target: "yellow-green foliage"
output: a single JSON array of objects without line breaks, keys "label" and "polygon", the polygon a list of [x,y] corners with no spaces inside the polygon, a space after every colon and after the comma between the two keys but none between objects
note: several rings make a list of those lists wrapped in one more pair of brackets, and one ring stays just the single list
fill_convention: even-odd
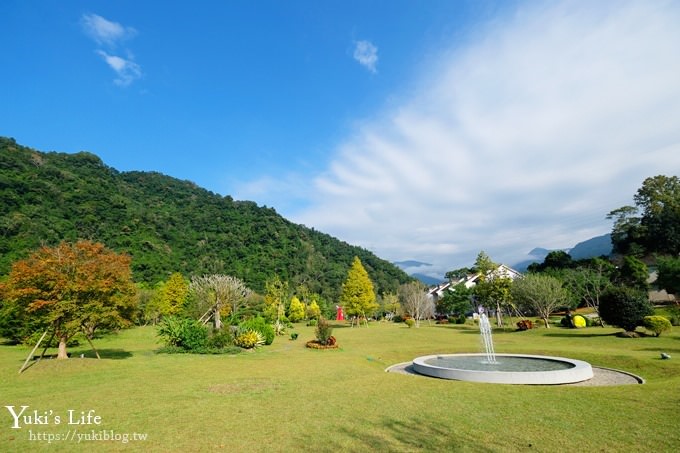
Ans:
[{"label": "yellow-green foliage", "polygon": [[351,316],[370,316],[378,307],[372,281],[368,275],[359,258],[355,257],[353,262],[348,272],[347,277],[342,287],[342,291],[340,299],[340,303],[343,307],[346,315]]},{"label": "yellow-green foliage", "polygon": [[288,319],[292,322],[297,322],[302,320],[305,316],[305,305],[294,295],[291,300],[288,312]]},{"label": "yellow-green foliage", "polygon": [[646,316],[643,320],[643,326],[648,330],[654,333],[658,337],[663,332],[670,331],[672,327],[670,321],[666,318],[662,316]]},{"label": "yellow-green foliage", "polygon": [[572,319],[573,326],[576,328],[582,328],[588,326],[584,317],[580,315],[574,315]]},{"label": "yellow-green foliage", "polygon": [[306,315],[308,319],[318,319],[321,314],[321,311],[319,306],[316,300],[312,300],[312,302],[307,305],[306,310]]},{"label": "yellow-green foliage", "polygon": [[261,346],[266,342],[262,334],[253,330],[248,330],[239,334],[238,334],[234,341],[235,345],[245,349],[250,349]]}]

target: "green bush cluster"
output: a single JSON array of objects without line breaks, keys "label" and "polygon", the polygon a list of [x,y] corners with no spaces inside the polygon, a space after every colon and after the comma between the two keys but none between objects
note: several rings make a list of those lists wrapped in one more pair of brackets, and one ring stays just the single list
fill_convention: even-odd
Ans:
[{"label": "green bush cluster", "polygon": [[198,321],[186,318],[172,316],[164,319],[159,326],[158,330],[158,334],[163,340],[167,346],[178,347],[188,351],[193,351],[203,349],[207,347],[209,337],[207,329]]},{"label": "green bush cluster", "polygon": [[656,337],[660,336],[662,332],[670,331],[672,327],[670,321],[666,317],[660,316],[646,316],[643,320],[643,326],[648,330],[654,333]]},{"label": "green bush cluster", "polygon": [[409,318],[405,320],[404,323],[410,328],[414,327],[416,323],[414,319],[413,318]]},{"label": "green bush cluster", "polygon": [[263,337],[266,345],[270,345],[273,343],[276,333],[274,326],[268,324],[264,318],[259,316],[257,317],[242,321],[239,325],[239,330],[252,330],[260,333]]}]

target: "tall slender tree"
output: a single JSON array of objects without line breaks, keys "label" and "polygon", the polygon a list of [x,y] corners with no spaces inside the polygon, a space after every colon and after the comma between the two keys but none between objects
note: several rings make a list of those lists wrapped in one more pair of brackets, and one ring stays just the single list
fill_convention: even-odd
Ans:
[{"label": "tall slender tree", "polygon": [[357,319],[366,318],[372,314],[378,307],[372,281],[369,276],[358,257],[355,257],[351,266],[348,272],[347,277],[342,287],[342,291],[340,301],[346,315]]}]

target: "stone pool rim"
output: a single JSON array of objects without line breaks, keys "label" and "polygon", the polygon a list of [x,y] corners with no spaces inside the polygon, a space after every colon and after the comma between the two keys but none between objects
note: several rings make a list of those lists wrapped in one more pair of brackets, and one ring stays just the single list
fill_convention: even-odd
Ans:
[{"label": "stone pool rim", "polygon": [[495,354],[496,358],[508,357],[523,358],[538,360],[563,362],[573,365],[567,369],[544,371],[494,371],[474,370],[435,366],[424,362],[431,359],[451,357],[471,357],[478,356],[482,360],[486,358],[486,354],[474,353],[461,353],[457,354],[436,354],[418,357],[412,361],[413,370],[419,374],[437,378],[473,382],[504,384],[548,385],[576,383],[588,380],[594,377],[592,366],[584,361],[562,357],[526,354]]}]

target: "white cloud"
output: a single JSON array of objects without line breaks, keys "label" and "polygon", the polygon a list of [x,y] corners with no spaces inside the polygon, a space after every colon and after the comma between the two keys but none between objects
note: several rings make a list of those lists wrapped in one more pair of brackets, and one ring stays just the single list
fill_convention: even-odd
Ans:
[{"label": "white cloud", "polygon": [[96,14],[84,14],[81,18],[81,22],[84,32],[99,45],[105,45],[111,47],[115,47],[119,42],[132,37],[136,35],[136,30],[131,27],[125,27],[119,23],[110,21]]},{"label": "white cloud", "polygon": [[377,47],[367,40],[362,40],[355,43],[355,47],[353,55],[354,59],[373,73],[378,72],[376,67],[378,60]]},{"label": "white cloud", "polygon": [[[629,203],[644,178],[658,174],[677,174],[680,164],[680,56],[676,46],[680,39],[680,9],[677,4],[656,2],[610,3],[573,2],[544,4],[530,2],[521,6],[514,16],[492,22],[462,47],[442,51],[438,63],[427,66],[419,92],[407,102],[364,123],[347,141],[339,145],[326,171],[316,177],[306,210],[288,215],[295,220],[372,250],[388,260],[416,259],[432,263],[443,271],[472,263],[478,251],[484,248],[494,260],[511,262],[538,245],[549,248],[567,247],[611,229],[604,216],[610,210]],[[357,43],[356,59],[371,70],[378,60],[373,45]]]},{"label": "white cloud", "polygon": [[96,51],[104,60],[116,73],[117,77],[114,81],[115,84],[125,87],[130,85],[135,80],[141,77],[142,73],[140,66],[133,61],[131,56],[127,59],[115,55],[111,55],[101,50]]}]

